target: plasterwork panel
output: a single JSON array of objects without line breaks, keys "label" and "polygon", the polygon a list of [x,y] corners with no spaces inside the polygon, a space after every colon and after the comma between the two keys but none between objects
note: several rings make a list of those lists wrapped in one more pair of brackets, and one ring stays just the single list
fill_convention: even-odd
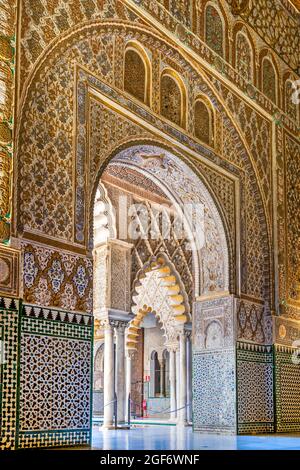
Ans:
[{"label": "plasterwork panel", "polygon": [[[137,17],[133,12],[128,10],[120,0],[72,0],[66,3],[64,0],[57,0],[53,3],[46,0],[24,0],[22,7],[21,69],[23,79],[27,77],[35,62],[54,39],[79,24],[87,21],[104,20],[108,18],[117,18],[134,21]],[[100,57],[103,53],[99,50]],[[26,80],[22,80],[23,85]]]},{"label": "plasterwork panel", "polygon": [[193,351],[198,352],[212,349],[216,350],[221,349],[227,349],[235,344],[236,333],[235,328],[236,302],[233,296],[221,296],[219,297],[201,301],[202,300],[198,300],[194,303],[193,316]]},{"label": "plasterwork panel", "polygon": [[248,341],[252,341],[261,344],[268,343],[272,343],[272,335],[267,335],[265,322],[264,309],[264,305],[242,299],[238,301],[237,313],[238,329],[238,338],[243,339]]},{"label": "plasterwork panel", "polygon": [[111,308],[124,311],[129,313],[131,306],[130,278],[131,266],[131,250],[122,247],[118,247],[115,243],[111,247],[111,258],[110,262],[111,266]]},{"label": "plasterwork panel", "polygon": [[0,292],[16,297],[19,295],[19,285],[20,255],[19,251],[11,248],[5,247],[0,247]]},{"label": "plasterwork panel", "polygon": [[[204,15],[203,2],[194,1],[193,10],[193,31],[184,26],[177,17],[173,15],[164,6],[150,0],[133,0],[138,7],[137,11],[141,13],[145,10],[165,28],[170,32],[175,35],[177,39],[186,50],[191,49],[197,56],[202,58],[224,76],[239,89],[244,93],[253,99],[265,110],[273,117],[278,111],[278,107],[269,100],[261,91],[254,87],[241,75],[239,70],[236,69],[208,47],[202,39],[203,35],[204,23],[203,19]],[[277,18],[277,8],[265,10],[266,17],[272,10],[275,20],[276,26],[272,31],[276,30],[276,38],[282,40],[280,33],[279,18],[283,23],[291,20],[290,15],[291,3],[287,0],[283,0],[289,12],[280,12]],[[224,2],[215,1],[225,11],[230,30],[240,19],[236,16],[231,15],[229,9]],[[297,134],[297,124],[286,115],[281,116],[282,123],[292,132]],[[291,34],[294,42],[293,50],[294,58],[299,55],[298,51],[299,45],[298,37],[295,28]],[[251,35],[258,49],[265,45],[257,32],[251,31]],[[298,14],[294,12],[294,25],[297,25]],[[249,1],[247,0],[241,0],[242,5]],[[232,54],[234,54],[235,45],[233,43]],[[281,61],[283,68],[285,68],[285,63]],[[268,26],[265,27],[269,28],[269,22],[265,22]],[[246,15],[247,7],[243,14]],[[239,2],[235,2],[236,8]]]},{"label": "plasterwork panel", "polygon": [[[281,56],[283,60],[289,64],[291,68],[296,69],[298,65],[299,53],[299,41],[297,15],[294,10],[294,17],[290,14],[291,8],[289,6],[289,14],[285,9],[280,1],[276,0],[271,4],[266,0],[255,0],[254,2],[249,0],[239,0],[238,2],[234,0],[226,0],[232,7],[234,13],[238,14],[261,36],[263,40],[275,50],[277,54]],[[286,7],[289,2],[285,2]]]},{"label": "plasterwork panel", "polygon": [[[272,201],[272,185],[271,130],[271,126],[269,122],[248,105],[240,98],[235,94],[229,91],[227,87],[223,85],[220,81],[215,81],[215,84],[226,105],[238,123],[241,129],[254,159],[260,182],[269,212],[269,216],[271,221]],[[265,144],[269,141],[269,145]]]},{"label": "plasterwork panel", "polygon": [[23,274],[23,279],[24,301],[43,306],[50,306],[72,310],[88,312],[92,312],[92,283],[93,275],[92,260],[88,258],[56,250],[40,245],[22,242]]},{"label": "plasterwork panel", "polygon": [[274,324],[274,343],[282,345],[291,346],[300,339],[300,321],[294,320],[281,315],[282,316],[277,316],[273,318]]},{"label": "plasterwork panel", "polygon": [[286,134],[285,139],[285,148],[286,152],[285,163],[286,185],[286,234],[287,252],[286,261],[287,283],[287,302],[292,301],[297,302],[296,306],[300,306],[300,208],[300,148],[300,143],[291,138]]}]

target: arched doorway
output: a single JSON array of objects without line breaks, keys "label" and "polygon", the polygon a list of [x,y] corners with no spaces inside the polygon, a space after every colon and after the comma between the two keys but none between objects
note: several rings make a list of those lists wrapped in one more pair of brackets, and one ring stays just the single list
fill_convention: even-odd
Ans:
[{"label": "arched doorway", "polygon": [[[129,396],[134,406],[147,396],[148,404],[155,399],[165,398],[165,390],[169,390],[168,404],[169,418],[177,420],[177,424],[185,424],[191,414],[189,410],[192,401],[191,360],[190,332],[194,323],[194,310],[197,322],[193,342],[198,347],[199,340],[205,333],[196,316],[203,298],[221,302],[233,301],[229,295],[229,252],[227,238],[221,216],[213,199],[203,182],[182,159],[162,147],[140,144],[120,151],[112,158],[101,176],[96,197],[94,232],[94,311],[97,335],[102,334],[105,345],[104,361],[106,372],[104,378],[104,426],[109,427],[113,426],[114,404],[117,399],[117,412],[119,424],[123,424],[128,417],[127,407]],[[147,343],[147,329],[143,323],[150,313],[159,320],[165,341],[157,347],[162,347],[161,353]],[[220,350],[224,350],[224,343],[207,339],[205,345],[213,345]],[[149,393],[145,395],[145,383],[149,380]],[[205,322],[205,330],[214,330]]]}]

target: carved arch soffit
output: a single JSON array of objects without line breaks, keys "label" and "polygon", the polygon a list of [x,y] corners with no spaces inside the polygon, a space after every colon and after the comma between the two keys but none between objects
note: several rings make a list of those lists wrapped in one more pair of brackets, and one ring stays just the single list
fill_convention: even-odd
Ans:
[{"label": "carved arch soffit", "polygon": [[[230,267],[228,239],[223,221],[216,204],[209,191],[198,174],[176,155],[155,145],[135,145],[119,152],[113,160],[114,164],[122,163],[144,173],[149,178],[156,182],[161,187],[180,213],[182,212],[183,220],[187,221],[188,237],[191,242],[191,248],[195,265],[195,288],[196,296],[200,285],[201,294],[213,291],[229,291],[229,271]],[[203,207],[203,228],[201,231],[197,222],[194,227],[193,216],[186,217],[185,208],[190,205]],[[149,157],[154,156],[160,155],[160,159]],[[198,278],[201,273],[201,279]]]}]

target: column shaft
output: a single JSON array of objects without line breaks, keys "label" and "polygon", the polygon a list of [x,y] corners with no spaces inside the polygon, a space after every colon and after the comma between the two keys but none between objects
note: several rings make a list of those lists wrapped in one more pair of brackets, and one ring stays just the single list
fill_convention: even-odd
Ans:
[{"label": "column shaft", "polygon": [[174,350],[170,350],[169,353],[169,363],[170,385],[170,410],[174,412],[170,414],[170,419],[173,420],[176,418],[176,412],[173,411],[176,410],[176,354]]},{"label": "column shaft", "polygon": [[125,403],[125,407],[126,413],[125,411],[126,420],[127,424],[129,419],[128,413],[129,409],[128,408],[128,400],[131,393],[131,381],[132,365],[132,361],[131,354],[129,353],[127,353],[126,360],[126,390]]},{"label": "column shaft", "polygon": [[124,424],[125,420],[125,393],[126,395],[125,386],[125,347],[124,332],[124,328],[125,327],[121,326],[116,329],[116,384],[117,406],[117,419],[119,424]]},{"label": "column shaft", "polygon": [[[180,392],[179,394],[180,384],[180,357],[179,346],[175,353],[175,358],[176,372],[175,377],[176,375],[176,409],[180,408],[179,407],[179,398]],[[178,412],[176,412],[176,416],[178,417]]]},{"label": "column shaft", "polygon": [[186,337],[184,333],[180,333],[180,345],[179,349],[180,363],[179,389],[179,400],[178,423],[180,425],[186,425],[186,414],[187,392],[187,384],[186,351]]},{"label": "column shaft", "polygon": [[103,426],[108,428],[113,427],[114,407],[114,347],[113,328],[109,325],[104,328],[104,417]]},{"label": "column shaft", "polygon": [[192,349],[191,338],[190,334],[187,338],[186,346],[187,350],[187,404],[188,402],[187,410],[187,421],[190,422],[192,421]]}]

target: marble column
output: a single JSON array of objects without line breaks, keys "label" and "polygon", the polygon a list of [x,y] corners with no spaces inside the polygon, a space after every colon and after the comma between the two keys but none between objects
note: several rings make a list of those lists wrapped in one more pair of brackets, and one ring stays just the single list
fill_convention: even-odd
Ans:
[{"label": "marble column", "polygon": [[125,332],[126,323],[119,322],[115,330],[116,334],[116,384],[117,406],[117,418],[118,424],[125,424],[125,400],[126,396],[125,383]]},{"label": "marble column", "polygon": [[[179,347],[179,343],[178,341],[178,346],[175,353],[175,361],[176,371],[175,375],[176,387],[176,409],[180,408],[179,407],[179,397],[180,379],[180,358]],[[176,412],[176,417],[178,417],[178,412]]]},{"label": "marble column", "polygon": [[126,422],[127,424],[129,420],[128,411],[128,401],[129,397],[131,394],[131,386],[132,366],[132,362],[134,351],[132,350],[128,350],[126,354],[126,384],[125,405],[125,416]]},{"label": "marble column", "polygon": [[180,368],[179,385],[178,418],[178,425],[184,426],[187,422],[186,419],[187,389],[187,378],[186,355],[186,335],[184,331],[179,334],[179,356]]},{"label": "marble column", "polygon": [[161,359],[160,376],[160,396],[163,397],[165,396],[165,361],[163,356]]},{"label": "marble column", "polygon": [[186,346],[187,362],[187,404],[188,402],[187,411],[187,420],[189,424],[192,420],[192,350],[191,335],[191,331],[187,332]]},{"label": "marble column", "polygon": [[176,402],[176,353],[174,349],[170,349],[169,352],[169,368],[170,390],[170,410],[174,412],[170,414],[170,420],[174,421],[173,420],[177,417],[176,412],[173,411],[177,409]]},{"label": "marble column", "polygon": [[113,424],[114,416],[114,393],[115,395],[114,382],[115,373],[114,368],[114,333],[113,328],[109,323],[104,326],[104,413],[103,428],[112,428],[114,423]]}]

